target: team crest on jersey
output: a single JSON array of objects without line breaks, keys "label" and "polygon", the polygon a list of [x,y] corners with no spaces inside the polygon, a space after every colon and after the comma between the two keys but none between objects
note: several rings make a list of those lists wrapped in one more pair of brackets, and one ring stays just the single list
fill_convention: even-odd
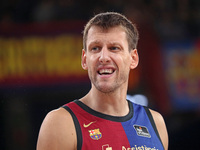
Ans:
[{"label": "team crest on jersey", "polygon": [[148,127],[137,125],[133,125],[134,129],[135,129],[138,136],[141,136],[150,138],[151,136],[147,128]]},{"label": "team crest on jersey", "polygon": [[89,130],[90,136],[93,140],[99,140],[102,136],[102,134],[99,129],[95,129],[93,130]]}]

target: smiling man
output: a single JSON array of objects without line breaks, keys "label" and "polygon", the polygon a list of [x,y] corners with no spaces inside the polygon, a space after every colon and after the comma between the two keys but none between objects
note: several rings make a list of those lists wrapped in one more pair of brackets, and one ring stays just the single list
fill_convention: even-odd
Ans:
[{"label": "smiling man", "polygon": [[159,113],[149,109],[146,107],[138,105],[126,100],[129,73],[131,68],[133,69],[137,67],[139,60],[137,51],[138,33],[137,28],[124,16],[118,13],[112,12],[108,12],[106,13],[101,13],[95,16],[86,24],[83,35],[82,68],[88,71],[88,75],[91,81],[91,90],[82,98],[69,103],[56,110],[54,110],[47,114],[42,124],[38,139],[37,150],[126,150],[130,149],[137,150],[141,149],[156,150],[168,150],[168,136],[165,124],[163,118]]}]

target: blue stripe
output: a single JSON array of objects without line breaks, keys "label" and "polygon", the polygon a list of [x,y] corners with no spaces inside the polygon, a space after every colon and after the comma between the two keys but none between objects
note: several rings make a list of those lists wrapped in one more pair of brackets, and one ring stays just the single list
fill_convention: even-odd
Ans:
[{"label": "blue stripe", "polygon": [[[132,149],[133,146],[134,148],[143,146],[144,148],[146,147],[154,149],[164,150],[162,144],[158,138],[150,122],[145,110],[142,106],[134,104],[133,105],[134,111],[134,115],[131,120],[124,122],[122,122],[122,125],[127,136],[129,143]],[[136,130],[134,127],[134,125],[142,126],[146,128],[151,136],[150,138],[148,137],[142,136],[137,134]]]}]

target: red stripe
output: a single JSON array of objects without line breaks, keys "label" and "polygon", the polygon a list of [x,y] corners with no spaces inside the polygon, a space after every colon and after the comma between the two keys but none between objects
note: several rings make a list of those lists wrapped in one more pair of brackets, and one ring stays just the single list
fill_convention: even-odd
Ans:
[{"label": "red stripe", "polygon": [[[74,113],[79,121],[81,127],[83,138],[83,143],[82,150],[93,150],[98,148],[99,149],[105,148],[112,147],[112,150],[119,149],[121,149],[123,145],[125,147],[130,147],[130,145],[124,130],[120,122],[116,122],[103,119],[92,115],[82,109],[80,109],[80,107],[74,103],[70,103],[68,106]],[[96,130],[94,129],[98,129],[102,137],[100,139],[96,140],[92,139],[90,135],[90,130]],[[87,125],[92,122],[95,122],[88,126],[90,127],[86,127],[82,126],[85,124]]]}]

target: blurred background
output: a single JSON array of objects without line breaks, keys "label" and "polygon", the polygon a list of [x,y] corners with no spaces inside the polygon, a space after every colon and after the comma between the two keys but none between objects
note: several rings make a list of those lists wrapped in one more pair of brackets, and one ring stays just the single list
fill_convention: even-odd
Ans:
[{"label": "blurred background", "polygon": [[14,0],[1,0],[0,5],[0,110],[1,150],[32,150],[36,149],[37,138],[41,123],[48,112],[61,106],[66,103],[83,96],[90,90],[90,82],[87,76],[87,72],[82,69],[80,64],[82,45],[82,33],[85,23],[95,14],[106,11],[116,11],[124,14],[137,25],[140,35],[138,50],[140,58],[139,66],[135,70],[131,71],[128,92],[130,98],[136,95],[145,99],[149,107],[160,112],[164,116],[169,134],[169,149],[174,150],[195,149],[199,149],[200,121],[200,11],[200,0],[194,0],[98,0],[94,1],[90,0]]}]

